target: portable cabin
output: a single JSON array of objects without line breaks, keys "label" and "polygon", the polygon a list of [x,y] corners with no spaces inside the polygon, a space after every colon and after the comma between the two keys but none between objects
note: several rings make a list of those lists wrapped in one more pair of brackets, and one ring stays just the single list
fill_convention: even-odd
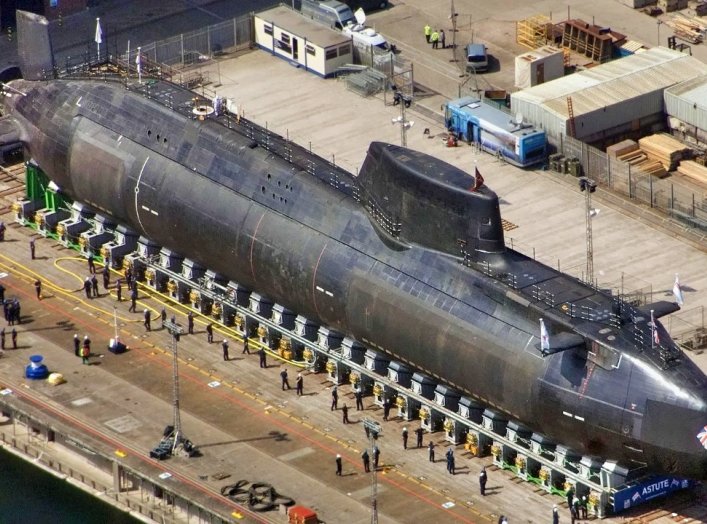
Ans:
[{"label": "portable cabin", "polygon": [[340,66],[353,62],[351,39],[340,32],[320,24],[285,6],[281,6],[255,14],[254,20],[256,44],[262,49],[295,65],[325,78],[333,76]]}]

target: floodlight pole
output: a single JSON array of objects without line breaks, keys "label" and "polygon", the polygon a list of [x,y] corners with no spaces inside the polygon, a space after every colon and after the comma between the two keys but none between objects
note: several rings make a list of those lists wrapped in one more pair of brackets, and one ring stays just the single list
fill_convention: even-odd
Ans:
[{"label": "floodlight pole", "polygon": [[168,320],[164,322],[164,326],[172,338],[173,366],[173,424],[174,428],[173,433],[173,444],[172,451],[173,453],[182,439],[181,423],[179,403],[179,386],[178,363],[178,343],[179,337],[183,332],[183,328],[178,324],[172,320]]},{"label": "floodlight pole", "polygon": [[[382,431],[382,426],[378,423],[369,419],[363,419],[363,424],[368,435],[370,452],[369,453],[369,460],[373,459],[375,443],[375,441]],[[372,472],[371,501],[371,524],[378,524],[377,497],[378,490],[377,471],[374,459],[374,466]]]}]

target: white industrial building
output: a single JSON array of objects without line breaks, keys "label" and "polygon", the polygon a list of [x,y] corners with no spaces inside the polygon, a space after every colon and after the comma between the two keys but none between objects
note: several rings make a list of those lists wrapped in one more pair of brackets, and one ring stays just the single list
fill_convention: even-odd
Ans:
[{"label": "white industrial building", "polygon": [[652,132],[663,128],[665,121],[663,92],[667,87],[707,74],[707,65],[684,53],[661,47],[657,47],[603,64],[580,72],[511,94],[511,108],[514,113],[521,113],[525,120],[546,131],[549,140],[557,145],[563,136],[570,134],[568,98],[571,98],[575,125],[575,137],[587,143],[593,143],[641,131]]},{"label": "white industrial building", "polygon": [[318,23],[285,6],[281,6],[255,14],[254,18],[255,42],[262,49],[266,50],[307,70],[323,77],[333,76],[340,66],[353,62],[351,38],[340,32]]},{"label": "white industrial building", "polygon": [[707,76],[701,76],[666,89],[664,94],[665,108],[668,118],[669,125],[672,130],[678,131],[683,138],[693,138],[697,143],[707,146]]},{"label": "white industrial building", "polygon": [[562,50],[552,46],[545,46],[522,54],[515,58],[515,87],[522,89],[541,84],[564,76],[564,55]]}]

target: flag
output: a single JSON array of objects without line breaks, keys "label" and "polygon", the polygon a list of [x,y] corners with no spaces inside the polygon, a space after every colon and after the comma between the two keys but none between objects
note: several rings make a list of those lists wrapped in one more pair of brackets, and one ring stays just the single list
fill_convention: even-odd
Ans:
[{"label": "flag", "polygon": [[484,181],[484,180],[481,174],[478,169],[478,167],[475,168],[475,173],[474,178],[475,178],[473,187],[471,189],[472,193],[476,191],[483,185]]},{"label": "flag", "polygon": [[541,352],[544,353],[549,351],[550,349],[549,336],[543,320],[541,317],[540,322],[540,338]]},{"label": "flag", "polygon": [[651,310],[651,321],[652,339],[652,343],[655,345],[659,345],[660,341],[658,332],[654,317],[654,310]]},{"label": "flag", "polygon": [[705,449],[707,449],[707,426],[705,426],[697,436],[697,438]]},{"label": "flag", "polygon": [[95,43],[96,42],[99,46],[102,42],[102,31],[100,23],[100,18],[96,18]]},{"label": "flag", "polygon": [[675,282],[672,290],[678,305],[681,306],[684,304],[684,300],[679,280],[678,274],[676,274],[675,278]]}]

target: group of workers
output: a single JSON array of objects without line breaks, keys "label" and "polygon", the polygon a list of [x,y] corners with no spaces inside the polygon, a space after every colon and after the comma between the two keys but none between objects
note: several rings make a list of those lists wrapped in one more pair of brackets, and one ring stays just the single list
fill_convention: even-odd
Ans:
[{"label": "group of workers", "polygon": [[437,30],[438,29],[433,30],[427,23],[424,28],[424,33],[427,43],[431,43],[433,49],[438,49],[440,45],[442,49],[446,48],[445,34],[443,29]]}]

